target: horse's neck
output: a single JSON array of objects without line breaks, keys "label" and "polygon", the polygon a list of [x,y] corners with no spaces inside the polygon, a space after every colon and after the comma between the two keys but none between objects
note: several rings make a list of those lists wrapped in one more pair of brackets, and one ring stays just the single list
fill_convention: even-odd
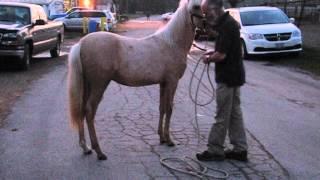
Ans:
[{"label": "horse's neck", "polygon": [[164,28],[160,30],[156,35],[160,37],[164,40],[171,44],[171,46],[174,46],[174,48],[179,48],[179,50],[183,50],[183,53],[187,54],[189,51],[191,47],[194,37],[194,30],[191,24],[191,21],[189,13],[188,13],[186,5],[184,5],[178,9],[173,17]]}]

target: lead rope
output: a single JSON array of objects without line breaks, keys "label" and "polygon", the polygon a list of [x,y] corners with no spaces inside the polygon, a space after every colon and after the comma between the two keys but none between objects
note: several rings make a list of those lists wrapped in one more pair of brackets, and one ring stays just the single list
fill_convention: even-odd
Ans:
[{"label": "lead rope", "polygon": [[[212,103],[214,99],[215,95],[215,88],[212,81],[210,74],[210,64],[205,64],[205,67],[204,67],[198,80],[198,83],[196,87],[195,97],[192,96],[192,89],[193,81],[196,76],[195,74],[196,74],[198,68],[201,61],[201,57],[197,62],[192,73],[192,74],[189,85],[189,96],[193,103],[194,103],[195,117],[194,117],[196,125],[196,129],[198,140],[198,146],[200,143],[200,132],[198,120],[198,106],[200,106],[202,107]],[[200,86],[202,82],[203,77],[206,70],[207,70],[207,75],[211,90],[212,90],[212,94],[210,95],[210,99],[206,102],[202,103],[198,102],[198,97]],[[201,48],[194,44],[194,46],[203,51],[208,51],[205,49]]]}]

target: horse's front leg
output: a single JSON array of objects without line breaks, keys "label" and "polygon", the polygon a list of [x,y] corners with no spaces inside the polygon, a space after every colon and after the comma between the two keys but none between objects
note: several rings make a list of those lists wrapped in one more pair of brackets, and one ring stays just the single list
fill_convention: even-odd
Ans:
[{"label": "horse's front leg", "polygon": [[164,135],[168,146],[173,146],[176,144],[171,140],[170,133],[170,122],[172,113],[173,105],[174,96],[176,91],[177,86],[177,82],[169,84],[166,87],[165,94],[166,98],[165,99],[165,110],[166,115],[165,120]]},{"label": "horse's front leg", "polygon": [[160,140],[160,144],[162,144],[166,142],[163,132],[163,120],[165,112],[165,83],[160,83],[160,101],[159,110],[160,114],[159,119],[158,132]]}]

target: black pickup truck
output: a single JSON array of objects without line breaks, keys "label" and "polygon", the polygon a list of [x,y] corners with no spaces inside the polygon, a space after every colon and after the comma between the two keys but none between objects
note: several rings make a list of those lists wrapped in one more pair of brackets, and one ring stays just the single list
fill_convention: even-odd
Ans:
[{"label": "black pickup truck", "polygon": [[0,60],[5,59],[12,59],[12,57],[18,57],[21,69],[28,70],[32,56],[47,50],[50,50],[51,57],[58,57],[60,53],[60,46],[63,41],[64,33],[63,24],[59,22],[48,21],[47,16],[44,10],[41,6],[33,4],[21,3],[4,2],[0,2]]}]

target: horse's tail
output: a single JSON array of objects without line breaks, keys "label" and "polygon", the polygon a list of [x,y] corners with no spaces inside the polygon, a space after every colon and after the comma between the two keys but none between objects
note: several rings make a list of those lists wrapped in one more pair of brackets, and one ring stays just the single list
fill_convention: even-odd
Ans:
[{"label": "horse's tail", "polygon": [[84,96],[84,83],[82,70],[82,66],[80,56],[80,44],[78,43],[73,46],[69,54],[68,61],[68,78],[69,108],[69,117],[72,127],[79,129],[80,124],[83,123],[84,115],[84,109],[83,104],[84,104],[83,100]]}]

